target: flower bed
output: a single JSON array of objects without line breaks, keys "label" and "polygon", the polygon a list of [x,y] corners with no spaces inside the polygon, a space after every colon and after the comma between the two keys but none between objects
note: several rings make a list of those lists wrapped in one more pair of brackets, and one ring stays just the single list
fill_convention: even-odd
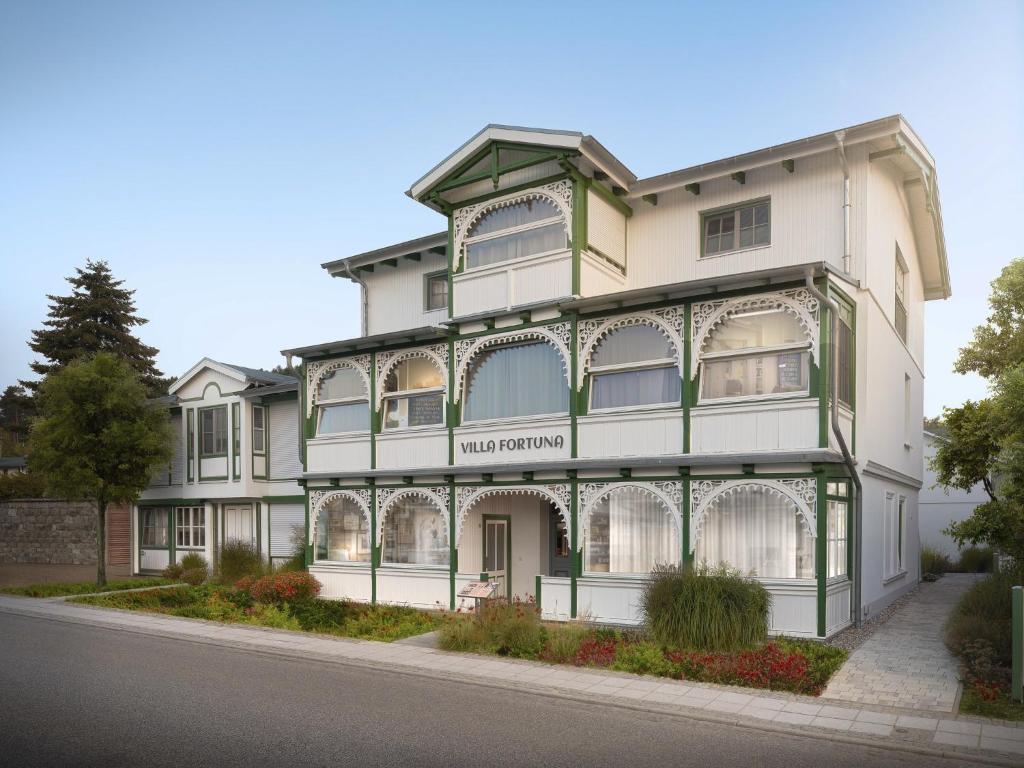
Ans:
[{"label": "flower bed", "polygon": [[12,595],[42,598],[80,595],[92,593],[105,592],[169,585],[177,582],[162,578],[141,578],[135,579],[109,581],[102,587],[98,587],[94,581],[73,583],[45,583],[19,587],[0,587],[0,593]]}]

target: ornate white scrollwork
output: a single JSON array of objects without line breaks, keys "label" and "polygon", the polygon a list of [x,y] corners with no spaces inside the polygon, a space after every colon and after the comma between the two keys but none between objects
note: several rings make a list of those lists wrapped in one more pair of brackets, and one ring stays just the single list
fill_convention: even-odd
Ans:
[{"label": "ornate white scrollwork", "polygon": [[336,370],[346,367],[354,368],[361,375],[367,396],[370,390],[370,355],[358,355],[351,357],[320,361],[306,362],[307,393],[306,416],[311,416],[313,408],[317,401],[319,385],[326,376]]},{"label": "ornate white scrollwork", "polygon": [[581,550],[588,533],[592,514],[599,503],[612,494],[621,489],[633,489],[661,501],[667,515],[671,516],[677,531],[681,532],[683,523],[681,509],[683,485],[681,481],[658,481],[654,482],[632,481],[621,481],[608,483],[587,483],[580,486],[580,536],[577,543]]},{"label": "ornate white scrollwork", "polygon": [[762,309],[778,309],[786,311],[793,315],[807,334],[812,358],[818,360],[819,348],[819,303],[810,292],[803,288],[783,291],[764,293],[728,299],[696,303],[692,305],[691,313],[692,321],[691,377],[695,379],[701,352],[714,328],[734,313]]},{"label": "ornate white scrollwork", "polygon": [[816,481],[812,478],[782,479],[758,478],[760,479],[712,480],[694,480],[691,484],[691,508],[689,529],[690,537],[690,549],[693,551],[707,512],[723,497],[746,490],[764,490],[781,497],[792,503],[807,534],[812,537],[817,537],[816,507],[817,497]]},{"label": "ornate white scrollwork", "polygon": [[310,515],[310,544],[315,544],[317,527],[320,513],[333,500],[341,498],[347,499],[359,506],[369,528],[371,519],[370,510],[370,491],[366,489],[357,489],[355,490],[312,490],[309,495]]},{"label": "ornate white scrollwork", "polygon": [[411,496],[415,496],[426,499],[434,504],[445,521],[450,542],[453,534],[449,512],[450,492],[448,486],[420,487],[390,487],[378,488],[376,492],[377,503],[375,541],[379,547],[382,542],[384,523],[386,516],[392,505],[401,499]]},{"label": "ornate white scrollwork", "polygon": [[382,405],[387,377],[399,363],[412,358],[424,358],[430,361],[441,374],[443,385],[447,390],[448,370],[448,344],[438,344],[434,346],[403,350],[377,352],[376,357],[376,372],[377,390],[375,394],[375,407],[378,411]]},{"label": "ornate white scrollwork", "polygon": [[528,199],[546,199],[552,202],[563,215],[567,232],[571,235],[573,185],[567,180],[560,180],[525,191],[512,194],[456,209],[453,214],[454,236],[453,240],[454,254],[453,262],[456,268],[461,264],[463,253],[463,243],[473,225],[485,214],[494,209],[509,206]]},{"label": "ornate white scrollwork", "polygon": [[534,327],[507,333],[455,341],[455,383],[454,402],[460,402],[467,382],[465,381],[469,363],[475,355],[484,349],[493,345],[525,340],[541,340],[550,343],[561,354],[567,384],[571,386],[570,375],[570,358],[569,347],[571,336],[571,324],[567,322]]},{"label": "ornate white scrollwork", "polygon": [[669,307],[621,316],[582,320],[577,325],[577,345],[579,362],[576,385],[578,389],[582,389],[586,374],[590,367],[590,358],[595,348],[602,339],[614,331],[627,326],[644,325],[651,327],[663,334],[674,348],[676,362],[682,379],[684,373],[683,366],[684,344],[682,336],[685,322],[684,309],[677,307]]},{"label": "ornate white scrollwork", "polygon": [[465,486],[456,488],[456,546],[460,542],[464,524],[470,510],[481,500],[490,496],[501,495],[532,495],[549,500],[555,505],[566,527],[566,534],[570,543],[572,539],[572,524],[570,510],[571,488],[570,484],[552,484],[548,485],[522,486],[485,486],[481,487]]}]

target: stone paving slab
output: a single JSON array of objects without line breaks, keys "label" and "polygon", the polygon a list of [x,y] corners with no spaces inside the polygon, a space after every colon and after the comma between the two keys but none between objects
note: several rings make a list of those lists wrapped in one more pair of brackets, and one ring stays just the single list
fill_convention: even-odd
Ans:
[{"label": "stone paving slab", "polygon": [[525,692],[801,735],[808,737],[872,744],[882,748],[970,758],[980,764],[1022,765],[1024,754],[1024,723],[1002,722],[967,716],[940,715],[926,711],[845,704],[839,706],[819,698],[775,692],[646,677],[607,670],[559,667],[533,661],[492,658],[446,652],[434,648],[313,635],[258,627],[230,626],[199,620],[163,616],[41,600],[0,596],[0,622],[5,612],[213,644],[324,662],[355,664],[454,681],[512,688]]}]

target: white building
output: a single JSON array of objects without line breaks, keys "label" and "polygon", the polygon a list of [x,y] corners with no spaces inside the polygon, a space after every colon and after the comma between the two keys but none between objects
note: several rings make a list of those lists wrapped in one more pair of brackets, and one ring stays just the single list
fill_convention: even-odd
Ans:
[{"label": "white building", "polygon": [[919,533],[921,545],[937,549],[955,560],[959,557],[960,548],[953,539],[943,532],[952,522],[960,522],[970,517],[977,506],[989,500],[982,483],[978,483],[967,491],[954,488],[947,489],[938,484],[936,474],[928,464],[935,456],[938,445],[945,438],[925,430],[923,434],[924,448],[924,481],[919,497]]},{"label": "white building", "polygon": [[[593,137],[569,132],[488,125],[414,183],[406,194],[438,212],[448,225],[440,233],[325,264],[328,274],[352,279],[363,289],[363,336],[285,351],[302,359],[302,409],[310,568],[331,596],[431,607],[456,605],[457,590],[483,573],[503,581],[509,594],[534,596],[548,619],[587,615],[606,622],[636,623],[639,589],[655,563],[727,563],[762,580],[774,596],[772,630],[822,638],[888,603],[918,580],[917,500],[922,481],[923,302],[950,296],[934,161],[904,119],[896,116],[640,180]],[[858,518],[851,469],[864,486]],[[830,413],[832,373],[836,380],[836,435]]]},{"label": "white building", "polygon": [[215,563],[220,546],[231,539],[253,543],[265,557],[274,560],[288,559],[295,550],[295,531],[305,531],[305,492],[298,482],[302,472],[299,431],[298,383],[295,377],[203,359],[171,385],[166,401],[176,437],[174,457],[165,471],[159,471],[132,510],[132,560],[134,573],[157,572],[191,552],[201,553],[209,563]]}]

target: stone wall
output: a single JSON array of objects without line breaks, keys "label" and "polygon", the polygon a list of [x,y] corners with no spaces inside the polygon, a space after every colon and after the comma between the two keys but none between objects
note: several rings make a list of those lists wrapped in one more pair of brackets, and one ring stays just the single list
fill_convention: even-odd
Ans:
[{"label": "stone wall", "polygon": [[95,507],[91,503],[53,500],[15,500],[0,502],[0,563],[96,564],[96,531],[97,527]]}]

